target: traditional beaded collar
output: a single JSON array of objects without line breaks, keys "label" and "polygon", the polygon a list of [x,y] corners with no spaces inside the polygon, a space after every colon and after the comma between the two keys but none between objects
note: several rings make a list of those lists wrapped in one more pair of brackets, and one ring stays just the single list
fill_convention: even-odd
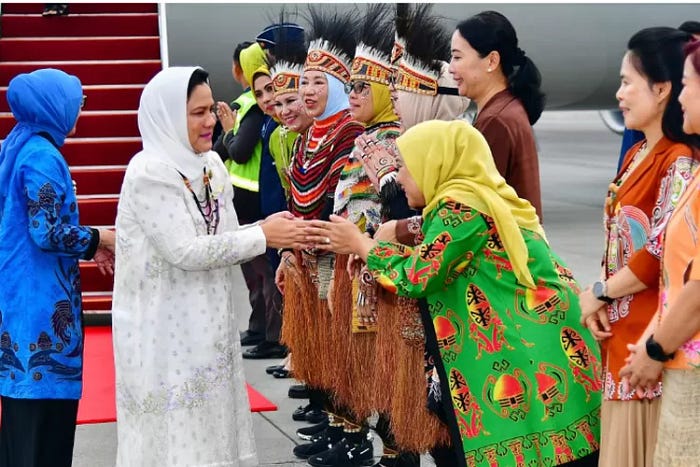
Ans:
[{"label": "traditional beaded collar", "polygon": [[320,38],[311,42],[304,67],[304,71],[314,70],[324,72],[336,77],[343,83],[349,82],[350,78],[350,70],[347,64],[351,61],[345,54],[333,46],[326,40]]}]

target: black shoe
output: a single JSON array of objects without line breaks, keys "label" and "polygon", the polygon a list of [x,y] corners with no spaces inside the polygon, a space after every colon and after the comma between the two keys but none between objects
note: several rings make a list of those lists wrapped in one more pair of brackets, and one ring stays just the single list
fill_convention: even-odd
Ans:
[{"label": "black shoe", "polygon": [[379,462],[373,465],[373,467],[396,467],[397,465],[397,457],[390,457],[382,456],[382,457]]},{"label": "black shoe", "polygon": [[358,444],[351,444],[346,437],[343,440],[337,443],[329,450],[309,457],[307,462],[314,467],[343,467],[370,466],[374,466],[373,445],[369,440],[365,439]]},{"label": "black shoe", "polygon": [[328,415],[319,409],[313,408],[307,412],[305,416],[305,420],[310,423],[317,424],[322,422],[328,419]]},{"label": "black shoe", "polygon": [[318,435],[324,431],[329,425],[328,417],[326,415],[326,418],[318,424],[298,429],[296,432],[297,436],[303,440],[309,441],[317,439]]},{"label": "black shoe", "polygon": [[287,354],[287,350],[285,346],[275,342],[264,341],[254,347],[243,352],[242,358],[247,359],[256,359],[279,358],[284,358]]},{"label": "black shoe", "polygon": [[324,429],[323,436],[320,436],[317,440],[310,443],[303,444],[296,446],[293,450],[294,455],[300,458],[305,459],[314,456],[330,449],[343,438],[343,426],[334,427],[329,425]]},{"label": "black shoe", "polygon": [[292,415],[292,419],[295,421],[306,421],[306,417],[307,413],[313,409],[312,405],[310,404],[305,405],[307,406],[300,406],[294,411]]},{"label": "black shoe", "polygon": [[288,393],[288,397],[294,399],[307,399],[309,396],[309,392],[307,386],[303,384],[293,385],[289,387]]},{"label": "black shoe", "polygon": [[396,456],[391,457],[383,456],[378,463],[374,464],[374,467],[420,467],[420,457],[416,454],[408,453],[404,452]]},{"label": "black shoe", "polygon": [[248,330],[240,333],[241,341],[241,346],[252,346],[257,345],[263,342],[265,337],[263,333],[255,332]]},{"label": "black shoe", "polygon": [[279,379],[284,379],[292,377],[292,372],[289,370],[283,368],[282,370],[276,371],[272,374],[273,377]]},{"label": "black shoe", "polygon": [[272,375],[277,371],[283,370],[284,369],[284,365],[274,365],[266,367],[265,372],[270,375]]}]

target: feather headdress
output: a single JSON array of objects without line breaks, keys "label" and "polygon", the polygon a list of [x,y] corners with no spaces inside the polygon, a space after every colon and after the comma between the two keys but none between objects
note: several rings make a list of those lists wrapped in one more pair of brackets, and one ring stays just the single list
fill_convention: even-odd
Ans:
[{"label": "feather headdress", "polygon": [[378,3],[368,5],[360,30],[361,41],[357,46],[351,68],[351,80],[361,80],[377,82],[388,86],[392,74],[391,55],[393,42],[391,8],[386,4]]},{"label": "feather headdress", "polygon": [[310,26],[307,36],[310,40],[307,57],[304,66],[304,71],[311,70],[321,71],[336,77],[343,83],[347,83],[350,78],[350,66],[356,45],[356,39],[355,35],[357,30],[356,15],[351,11],[342,14],[336,11],[322,10],[309,4],[308,11],[308,19]]}]

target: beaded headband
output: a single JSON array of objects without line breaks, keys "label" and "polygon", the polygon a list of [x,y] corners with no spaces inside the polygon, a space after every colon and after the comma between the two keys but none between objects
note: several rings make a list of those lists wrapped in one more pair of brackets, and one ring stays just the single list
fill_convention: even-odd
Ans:
[{"label": "beaded headband", "polygon": [[278,61],[271,71],[275,97],[285,93],[298,93],[299,90],[300,78],[303,71],[303,67],[297,64],[293,64],[285,61]]},{"label": "beaded headband", "polygon": [[459,95],[457,88],[439,86],[438,82],[439,76],[436,76],[434,71],[422,66],[408,54],[404,53],[398,68],[395,84],[396,89],[403,91],[424,95],[433,96],[440,94],[449,95]]},{"label": "beaded headband", "polygon": [[356,50],[355,57],[352,63],[350,80],[361,80],[375,82],[380,84],[389,85],[392,74],[392,69],[387,56],[381,52],[360,42]]},{"label": "beaded headband", "polygon": [[320,38],[310,43],[305,65],[303,71],[320,71],[331,75],[337,78],[343,83],[349,82],[350,78],[350,70],[347,64],[351,61],[345,54],[338,49],[334,47],[326,40]]}]

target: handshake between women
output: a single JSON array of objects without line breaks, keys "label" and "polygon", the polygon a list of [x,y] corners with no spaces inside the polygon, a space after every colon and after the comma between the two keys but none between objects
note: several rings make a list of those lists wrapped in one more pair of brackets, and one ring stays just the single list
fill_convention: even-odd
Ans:
[{"label": "handshake between women", "polygon": [[[327,222],[316,220],[304,220],[296,217],[288,211],[283,211],[272,215],[263,220],[260,225],[264,232],[267,242],[267,246],[271,248],[312,249],[331,251],[342,254],[353,253],[362,255],[360,251],[375,245],[376,241],[362,234],[354,224],[338,216],[331,216],[331,221]],[[390,238],[376,238],[380,240],[393,240],[394,235],[393,231],[386,230]],[[381,229],[383,234],[385,229]]]}]

